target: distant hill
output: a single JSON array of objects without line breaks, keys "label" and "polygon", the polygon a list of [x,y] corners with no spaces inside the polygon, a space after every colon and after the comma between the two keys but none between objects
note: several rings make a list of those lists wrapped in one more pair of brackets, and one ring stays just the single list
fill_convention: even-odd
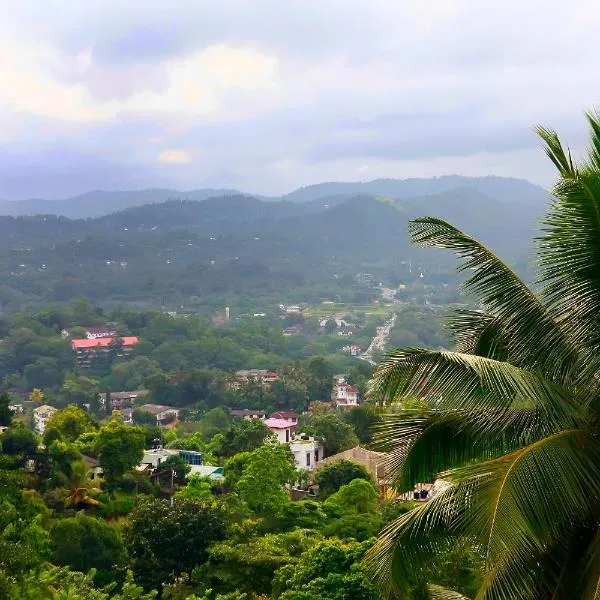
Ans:
[{"label": "distant hill", "polygon": [[0,304],[13,310],[45,302],[68,300],[81,294],[97,302],[121,302],[148,305],[167,303],[202,305],[219,305],[244,296],[249,303],[270,294],[274,298],[293,296],[306,299],[311,292],[316,297],[334,294],[353,281],[356,272],[370,272],[382,280],[410,282],[423,275],[423,284],[456,283],[452,256],[442,251],[418,249],[409,242],[407,231],[408,220],[416,216],[433,215],[448,219],[491,246],[500,255],[523,270],[536,224],[544,210],[543,202],[510,202],[490,198],[476,189],[464,188],[412,198],[386,200],[370,195],[336,195],[305,202],[269,202],[241,195],[227,195],[198,202],[175,200],[135,207],[97,218],[73,219],[54,216],[0,217]]},{"label": "distant hill", "polygon": [[227,196],[239,196],[267,201],[283,200],[292,203],[309,203],[329,198],[334,203],[359,195],[367,195],[393,199],[407,199],[449,192],[459,189],[470,188],[496,200],[516,203],[539,204],[546,202],[547,191],[524,180],[491,176],[476,178],[457,176],[444,176],[430,179],[380,179],[368,182],[338,182],[322,183],[305,187],[279,197],[263,197],[229,189],[203,189],[188,191],[180,191],[172,189],[154,189],[138,191],[95,191],[63,200],[51,200],[35,199],[19,201],[0,201],[0,215],[20,216],[42,214],[52,214],[74,218],[92,218],[106,215],[129,208],[175,200],[203,201],[212,198]]}]

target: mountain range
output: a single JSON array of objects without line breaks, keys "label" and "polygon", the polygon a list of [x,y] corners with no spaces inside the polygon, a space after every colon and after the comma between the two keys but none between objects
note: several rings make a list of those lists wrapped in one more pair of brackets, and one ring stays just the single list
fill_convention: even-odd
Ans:
[{"label": "mountain range", "polygon": [[278,197],[269,197],[227,189],[201,189],[186,191],[171,189],[152,189],[137,191],[93,191],[74,197],[58,200],[34,199],[14,201],[0,201],[0,215],[19,215],[52,214],[75,218],[91,218],[101,216],[132,207],[175,200],[203,201],[209,198],[240,195],[249,196],[265,201],[285,201],[297,203],[314,202],[326,197],[349,197],[357,195],[370,195],[384,198],[405,199],[447,192],[462,188],[470,188],[497,200],[519,203],[542,202],[547,198],[547,192],[541,188],[524,180],[491,176],[475,178],[454,175],[427,179],[379,179],[367,182],[329,182],[306,186]]},{"label": "mountain range", "polygon": [[[124,202],[146,201],[141,205],[99,216],[75,219],[60,215],[0,216],[0,305],[8,310],[20,310],[45,303],[85,296],[95,302],[121,302],[148,305],[220,306],[237,302],[252,307],[277,299],[312,300],[346,293],[356,272],[369,272],[381,280],[395,283],[417,281],[433,285],[456,284],[454,260],[446,252],[416,248],[407,238],[408,219],[431,214],[448,220],[480,239],[521,271],[526,271],[532,236],[544,211],[547,192],[524,181],[491,177],[474,179],[454,177],[428,180],[379,180],[363,184],[322,184],[294,192],[277,201],[224,191],[222,195],[204,197],[204,191],[195,192],[201,201],[179,198],[162,202],[150,192],[110,193],[113,207]],[[106,192],[87,194],[86,199],[100,199]],[[420,195],[407,195],[414,189],[425,191]],[[75,199],[60,201],[73,208]]]}]

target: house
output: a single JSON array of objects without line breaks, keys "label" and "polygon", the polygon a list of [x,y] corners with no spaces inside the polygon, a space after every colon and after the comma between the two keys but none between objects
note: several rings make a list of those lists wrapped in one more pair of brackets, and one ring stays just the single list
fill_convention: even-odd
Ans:
[{"label": "house", "polygon": [[291,411],[278,411],[271,414],[269,418],[276,419],[285,420],[293,424],[297,424],[298,422],[299,414],[295,412]]},{"label": "house", "polygon": [[290,314],[299,313],[302,311],[302,306],[300,305],[284,304],[280,304],[279,307],[282,312]]},{"label": "house", "polygon": [[243,384],[247,383],[251,380],[267,388],[270,384],[279,379],[279,375],[273,371],[265,369],[245,369],[236,371],[233,381],[230,382],[230,387],[238,389]]},{"label": "house", "polygon": [[283,335],[286,336],[296,335],[301,333],[303,329],[303,325],[301,324],[295,324],[285,327],[283,330]]},{"label": "house", "polygon": [[388,476],[390,455],[385,453],[377,452],[366,449],[359,446],[358,446],[323,459],[321,464],[330,464],[340,460],[347,460],[358,464],[364,467],[371,475],[383,491],[388,485]]},{"label": "house", "polygon": [[71,345],[76,355],[76,364],[81,368],[89,368],[93,360],[102,355],[109,353],[112,349],[117,349],[117,356],[123,356],[131,353],[133,347],[139,343],[138,337],[134,336],[121,337],[123,338],[107,337],[101,337],[93,339],[79,339],[71,341]]},{"label": "house", "polygon": [[275,435],[277,439],[280,443],[289,443],[292,438],[292,432],[296,425],[284,419],[268,418],[264,422]]},{"label": "house", "polygon": [[100,465],[100,461],[96,458],[85,455],[82,455],[82,459],[88,469],[88,472],[90,479],[95,479],[103,476],[103,471]]},{"label": "house", "polygon": [[230,415],[234,418],[253,419],[257,418],[262,420],[266,420],[266,411],[261,410],[249,409],[229,409]]},{"label": "house", "polygon": [[218,482],[224,482],[224,469],[222,466],[206,465],[192,465],[191,470],[188,476],[194,474],[200,475],[202,477],[207,477],[212,480]]},{"label": "house", "polygon": [[290,450],[293,454],[298,469],[313,470],[319,466],[324,457],[324,447],[321,441],[304,434],[302,434],[293,438],[289,444]]},{"label": "house", "polygon": [[350,344],[343,347],[342,351],[353,356],[357,356],[361,353],[362,349],[360,345],[356,344]]},{"label": "house", "polygon": [[331,399],[334,404],[338,407],[353,407],[358,406],[358,396],[359,392],[357,388],[347,383],[338,383],[333,387]]},{"label": "house", "polygon": [[[145,396],[149,394],[149,390],[137,390],[133,391],[124,391],[110,392],[110,400],[111,408],[119,410],[125,407],[131,407],[137,398]],[[106,406],[107,393],[101,392],[99,395],[99,400],[102,407]]]},{"label": "house", "polygon": [[147,450],[146,449],[139,467],[146,468],[156,469],[168,459],[174,456],[179,456],[184,460],[192,467],[196,467],[202,465],[202,460],[203,456],[201,452],[178,449],[171,449],[159,447]]},{"label": "house", "polygon": [[123,418],[123,422],[126,424],[133,424],[133,412],[132,408],[126,407],[124,407],[119,409],[115,409],[113,410],[118,410],[121,414]]},{"label": "house", "polygon": [[24,412],[24,407],[22,403],[12,403],[8,405],[9,410],[15,414],[23,414]]},{"label": "house", "polygon": [[[111,326],[106,326],[104,327],[83,327],[86,333],[87,339],[94,339],[110,337],[114,337],[117,335],[117,331],[115,327]],[[66,328],[61,331],[62,337],[69,337],[73,328]]]},{"label": "house", "polygon": [[47,422],[57,411],[57,409],[51,406],[47,405],[43,405],[38,407],[33,410],[33,416],[34,428],[39,434],[43,434],[45,430]]},{"label": "house", "polygon": [[179,410],[173,407],[149,403],[144,405],[140,406],[140,410],[147,412],[155,416],[158,426],[165,425],[172,422],[178,418]]}]

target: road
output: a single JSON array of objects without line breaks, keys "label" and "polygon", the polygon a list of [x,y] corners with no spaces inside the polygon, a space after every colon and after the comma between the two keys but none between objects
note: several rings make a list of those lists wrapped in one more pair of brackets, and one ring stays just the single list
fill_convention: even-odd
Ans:
[{"label": "road", "polygon": [[396,319],[396,313],[394,313],[391,318],[386,321],[383,325],[377,328],[377,332],[368,348],[363,354],[359,355],[359,358],[368,362],[373,365],[377,364],[373,359],[373,352],[376,350],[384,350],[386,346],[389,336],[391,330],[394,326]]}]

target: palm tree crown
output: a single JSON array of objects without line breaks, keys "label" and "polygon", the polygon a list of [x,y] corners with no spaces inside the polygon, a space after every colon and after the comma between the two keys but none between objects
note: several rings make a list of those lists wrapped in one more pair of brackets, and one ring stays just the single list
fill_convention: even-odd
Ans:
[{"label": "palm tree crown", "polygon": [[[392,585],[399,597],[405,597],[410,576],[422,569],[431,556],[463,537],[471,538],[484,555],[484,571],[478,600],[600,599],[600,117],[588,113],[592,141],[587,158],[576,165],[554,132],[539,126],[536,130],[559,175],[536,248],[539,292],[534,293],[507,265],[479,242],[440,219],[420,218],[410,223],[411,238],[418,244],[453,250],[462,261],[460,269],[469,272],[464,287],[480,301],[482,310],[461,310],[448,323],[457,340],[454,352],[407,349],[389,351],[372,381],[373,392],[382,395],[393,407],[380,432],[381,442],[392,449],[395,486],[407,492],[418,482],[440,478],[445,484],[437,495],[386,527],[367,559],[378,581]],[[419,408],[406,409],[404,399],[420,398]],[[458,594],[434,589],[437,597],[458,598]]]}]

